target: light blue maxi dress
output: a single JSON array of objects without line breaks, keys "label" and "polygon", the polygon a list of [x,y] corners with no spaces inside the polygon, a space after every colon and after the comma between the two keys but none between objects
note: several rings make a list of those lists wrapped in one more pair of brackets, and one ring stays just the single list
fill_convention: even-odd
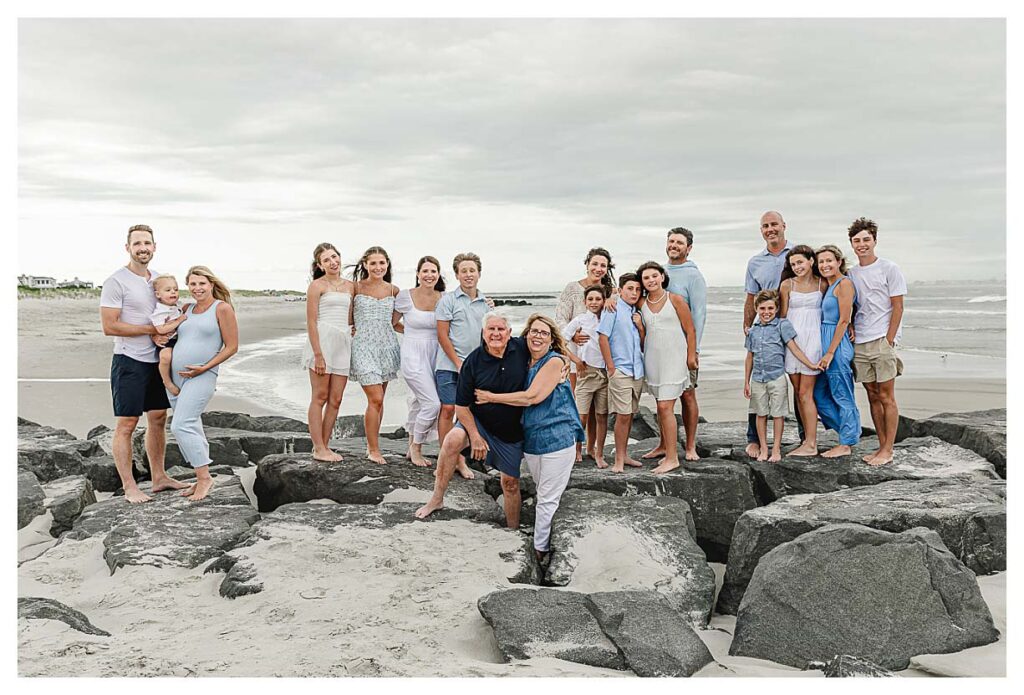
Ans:
[{"label": "light blue maxi dress", "polygon": [[[814,390],[814,398],[820,419],[827,429],[835,430],[839,435],[840,444],[852,446],[858,443],[861,433],[860,414],[856,404],[852,366],[854,347],[845,331],[827,371],[816,379]],[[840,315],[839,300],[833,293],[842,279],[828,287],[821,304],[822,312],[821,330],[822,353],[826,351],[831,344]],[[856,288],[854,287],[854,302],[856,302]]]},{"label": "light blue maxi dress", "polygon": [[185,310],[189,317],[177,329],[178,339],[173,351],[171,368],[172,380],[181,390],[177,397],[168,394],[173,409],[171,431],[185,460],[195,469],[212,463],[209,453],[209,444],[203,429],[201,416],[215,391],[219,365],[195,377],[185,379],[178,374],[190,365],[202,365],[209,361],[222,349],[224,344],[216,315],[216,309],[221,300],[215,300],[207,310],[199,314],[193,314],[194,303]]}]

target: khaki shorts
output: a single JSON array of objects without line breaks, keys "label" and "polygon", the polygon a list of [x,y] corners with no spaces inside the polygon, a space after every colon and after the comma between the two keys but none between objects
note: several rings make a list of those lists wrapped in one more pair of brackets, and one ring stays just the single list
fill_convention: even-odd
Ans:
[{"label": "khaki shorts", "polygon": [[785,417],[790,414],[788,391],[789,381],[787,375],[783,375],[769,382],[750,381],[751,396],[750,401],[750,412],[763,417]]},{"label": "khaki shorts", "polygon": [[689,374],[689,384],[684,391],[696,389],[698,385],[697,380],[699,370],[695,369],[693,370],[688,370]]},{"label": "khaki shorts", "polygon": [[854,356],[852,364],[856,383],[879,383],[891,380],[902,374],[903,370],[903,364],[897,353],[895,348],[888,343],[884,336],[876,340],[864,343],[854,344]]},{"label": "khaki shorts", "polygon": [[583,416],[588,415],[592,403],[597,414],[608,414],[608,378],[606,369],[593,367],[588,365],[585,374],[577,378],[577,385],[574,393],[579,414]]},{"label": "khaki shorts", "polygon": [[608,406],[610,412],[623,415],[632,415],[639,411],[639,401],[643,384],[643,379],[636,379],[617,370],[608,380]]}]

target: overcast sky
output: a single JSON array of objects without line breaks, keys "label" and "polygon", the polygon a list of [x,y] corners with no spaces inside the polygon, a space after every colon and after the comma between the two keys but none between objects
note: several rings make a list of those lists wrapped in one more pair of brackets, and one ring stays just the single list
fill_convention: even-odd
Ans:
[{"label": "overcast sky", "polygon": [[156,229],[156,270],[181,274],[190,264],[207,264],[233,288],[305,288],[314,244],[331,240],[349,263],[375,243],[391,252],[398,285],[409,286],[417,257],[474,250],[483,257],[483,290],[554,290],[583,275],[582,256],[594,244],[609,248],[620,272],[649,259],[662,260],[665,231],[682,224],[695,232],[694,259],[712,285],[740,285],[746,259],[763,245],[756,224],[766,208],[784,212],[790,240],[815,245],[831,242],[847,249],[845,226],[863,214],[879,222],[879,253],[897,262],[911,280],[972,280],[1005,276],[1005,22],[998,20],[232,20],[22,20],[19,24],[19,272],[99,281],[128,259],[122,247],[128,226],[143,221]]}]

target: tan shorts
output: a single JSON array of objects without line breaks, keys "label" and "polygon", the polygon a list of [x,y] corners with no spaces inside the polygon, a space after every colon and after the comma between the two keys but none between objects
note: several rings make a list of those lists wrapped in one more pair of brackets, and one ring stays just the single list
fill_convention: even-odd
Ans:
[{"label": "tan shorts", "polygon": [[639,411],[639,400],[643,385],[643,379],[635,379],[617,369],[608,381],[608,403],[609,411],[616,414],[631,415]]},{"label": "tan shorts", "polygon": [[684,391],[696,389],[698,385],[697,380],[699,370],[695,369],[693,370],[688,370],[689,374],[689,384]]},{"label": "tan shorts", "polygon": [[608,378],[606,369],[593,367],[588,365],[585,374],[577,378],[577,385],[574,393],[579,414],[583,416],[588,415],[592,403],[597,414],[608,414]]},{"label": "tan shorts", "polygon": [[884,336],[876,340],[864,343],[854,344],[854,356],[852,364],[856,383],[879,383],[891,380],[902,374],[903,370],[903,364],[897,353],[895,348],[888,343]]},{"label": "tan shorts", "polygon": [[751,394],[750,403],[750,412],[763,417],[785,417],[790,414],[788,391],[789,382],[788,375],[784,374],[774,380],[767,382],[750,381]]}]

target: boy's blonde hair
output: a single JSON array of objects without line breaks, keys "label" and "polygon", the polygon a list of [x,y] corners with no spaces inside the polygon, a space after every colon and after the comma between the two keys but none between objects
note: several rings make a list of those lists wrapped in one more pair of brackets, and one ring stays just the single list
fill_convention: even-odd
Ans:
[{"label": "boy's blonde hair", "polygon": [[758,292],[754,299],[755,308],[766,302],[770,301],[774,302],[777,308],[780,306],[780,293],[776,290],[763,290]]},{"label": "boy's blonde hair", "polygon": [[178,282],[173,274],[160,274],[153,279],[152,284],[154,291],[158,290],[158,283],[162,280],[169,280],[174,282],[175,287],[178,287]]}]

